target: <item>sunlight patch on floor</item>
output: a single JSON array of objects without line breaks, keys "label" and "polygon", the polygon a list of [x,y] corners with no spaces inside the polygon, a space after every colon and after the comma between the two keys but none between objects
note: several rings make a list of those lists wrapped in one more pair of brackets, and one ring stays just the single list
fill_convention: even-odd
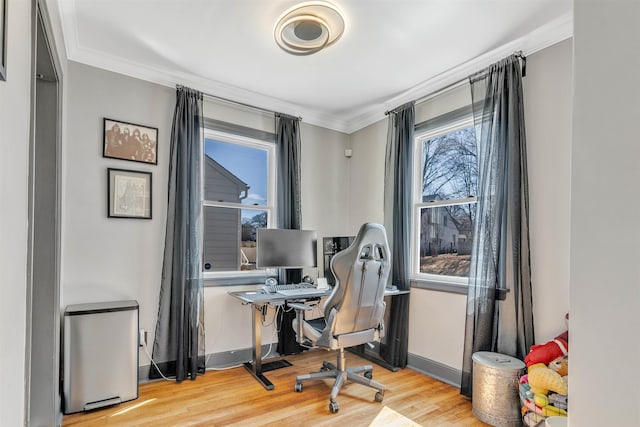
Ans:
[{"label": "sunlight patch on floor", "polygon": [[395,411],[386,406],[384,406],[368,427],[383,427],[381,426],[390,427],[420,427],[420,425],[407,418]]},{"label": "sunlight patch on floor", "polygon": [[132,410],[137,409],[143,406],[156,400],[156,398],[151,398],[153,399],[148,399],[139,403],[133,405],[125,408],[114,413],[112,416],[116,416],[124,414]]}]

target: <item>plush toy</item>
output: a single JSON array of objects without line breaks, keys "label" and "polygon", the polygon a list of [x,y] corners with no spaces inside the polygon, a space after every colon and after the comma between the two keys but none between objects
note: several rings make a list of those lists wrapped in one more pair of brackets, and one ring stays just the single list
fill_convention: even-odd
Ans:
[{"label": "plush toy", "polygon": [[547,395],[549,390],[562,395],[568,395],[568,385],[566,380],[555,371],[541,363],[533,365],[528,368],[528,381],[532,391],[535,393],[543,395]]},{"label": "plush toy", "polygon": [[528,367],[535,364],[542,363],[546,365],[558,357],[568,354],[568,342],[562,338],[558,337],[553,340],[541,345],[534,345],[530,347],[530,352],[525,358],[525,363]]},{"label": "plush toy", "polygon": [[550,393],[548,397],[549,403],[558,408],[562,409],[566,411],[568,408],[568,396],[566,395],[562,395],[554,393]]},{"label": "plush toy", "polygon": [[558,373],[562,377],[567,376],[568,372],[568,356],[560,356],[549,363],[548,367]]}]

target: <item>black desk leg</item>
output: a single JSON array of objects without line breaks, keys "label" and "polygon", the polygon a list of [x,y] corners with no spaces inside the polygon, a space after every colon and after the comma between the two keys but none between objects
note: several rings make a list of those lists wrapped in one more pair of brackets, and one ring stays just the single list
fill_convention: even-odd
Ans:
[{"label": "black desk leg", "polygon": [[247,370],[262,384],[265,389],[270,391],[274,389],[274,385],[262,374],[262,372],[257,370],[255,364],[249,362],[245,362],[244,365]]}]

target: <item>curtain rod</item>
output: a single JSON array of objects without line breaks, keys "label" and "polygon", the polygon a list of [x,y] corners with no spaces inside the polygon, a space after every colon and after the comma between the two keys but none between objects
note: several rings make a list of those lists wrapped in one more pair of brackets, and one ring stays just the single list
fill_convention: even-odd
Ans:
[{"label": "curtain rod", "polygon": [[[295,118],[302,121],[302,117],[289,115],[264,108],[234,100],[211,94],[205,92],[201,92],[204,96],[216,99],[230,103],[238,105],[251,109],[257,110],[271,114],[277,115],[281,115]],[[187,87],[182,85],[177,85],[177,87]]]},{"label": "curtain rod", "polygon": [[[413,104],[418,104],[425,101],[430,98],[447,90],[451,89],[464,83],[469,80],[469,76],[449,84],[435,91],[421,97],[415,100]],[[522,67],[521,65],[523,79],[526,75],[526,57],[522,51],[518,51],[513,54],[514,56],[522,61]],[[394,109],[385,111],[384,115],[388,115],[396,112],[397,109],[408,103],[404,103]]]},{"label": "curtain rod", "polygon": [[[468,80],[468,77],[462,79],[449,84],[435,91],[423,96],[419,98],[414,101],[409,101],[415,103],[413,104],[418,104],[427,100],[434,96],[453,88],[458,86],[462,84]],[[385,111],[384,115],[395,114],[397,109],[409,103],[405,103],[393,109]]]}]

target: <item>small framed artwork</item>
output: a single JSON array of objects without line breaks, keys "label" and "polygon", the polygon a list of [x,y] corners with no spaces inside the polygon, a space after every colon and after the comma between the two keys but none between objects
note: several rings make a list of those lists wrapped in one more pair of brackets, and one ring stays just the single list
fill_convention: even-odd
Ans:
[{"label": "small framed artwork", "polygon": [[157,152],[158,130],[157,128],[150,127],[104,118],[103,147],[103,156],[106,157],[145,163],[157,164]]},{"label": "small framed artwork", "polygon": [[129,218],[152,219],[152,176],[151,172],[136,171],[119,169],[108,168],[108,218]]},{"label": "small framed artwork", "polygon": [[0,80],[6,81],[6,61],[7,53],[6,55],[7,45],[7,23],[8,21],[6,16],[7,12],[7,0],[0,0]]}]

